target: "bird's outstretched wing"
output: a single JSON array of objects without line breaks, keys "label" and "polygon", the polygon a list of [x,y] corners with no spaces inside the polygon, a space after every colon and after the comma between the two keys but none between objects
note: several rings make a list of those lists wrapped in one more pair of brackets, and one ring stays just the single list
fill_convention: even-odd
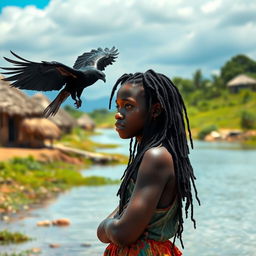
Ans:
[{"label": "bird's outstretched wing", "polygon": [[0,67],[0,68],[9,71],[0,73],[7,75],[12,75],[3,79],[3,80],[7,81],[11,81],[12,83],[11,85],[17,88],[24,89],[42,91],[60,90],[66,82],[67,76],[76,76],[77,71],[76,71],[71,68],[66,66],[61,63],[55,62],[47,62],[43,61],[40,63],[30,61],[23,58],[11,51],[14,56],[20,60],[13,60],[5,57],[3,58],[14,65],[14,67]]},{"label": "bird's outstretched wing", "polygon": [[101,48],[91,50],[91,52],[86,52],[82,54],[82,55],[78,57],[73,67],[75,69],[81,69],[90,66],[94,67],[99,70],[104,70],[106,66],[111,64],[116,61],[114,60],[116,59],[118,54],[118,50],[114,47],[110,48],[112,49],[105,48],[104,50]]}]

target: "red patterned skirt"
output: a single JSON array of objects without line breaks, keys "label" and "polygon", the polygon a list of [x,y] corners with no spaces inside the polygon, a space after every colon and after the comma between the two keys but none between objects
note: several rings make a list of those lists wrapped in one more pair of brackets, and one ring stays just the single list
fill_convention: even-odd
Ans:
[{"label": "red patterned skirt", "polygon": [[106,248],[103,256],[181,256],[182,254],[180,250],[175,246],[173,248],[173,246],[172,242],[168,240],[163,242],[159,241],[152,240],[146,239],[148,240],[139,240],[136,242],[128,246],[121,247],[111,243]]}]

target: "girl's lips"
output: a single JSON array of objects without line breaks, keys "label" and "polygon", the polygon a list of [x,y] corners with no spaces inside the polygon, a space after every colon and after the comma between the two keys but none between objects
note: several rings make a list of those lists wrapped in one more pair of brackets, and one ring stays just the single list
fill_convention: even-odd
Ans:
[{"label": "girl's lips", "polygon": [[117,130],[121,130],[125,129],[125,126],[120,124],[117,124],[116,122],[115,126]]}]

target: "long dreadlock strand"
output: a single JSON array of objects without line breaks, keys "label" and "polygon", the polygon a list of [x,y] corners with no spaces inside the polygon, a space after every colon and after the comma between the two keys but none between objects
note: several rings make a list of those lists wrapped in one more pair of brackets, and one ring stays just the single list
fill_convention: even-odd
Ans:
[{"label": "long dreadlock strand", "polygon": [[129,166],[132,160],[132,146],[134,138],[132,138],[130,140],[129,151],[130,155],[129,153],[128,167]]},{"label": "long dreadlock strand", "polygon": [[164,79],[171,83],[174,87],[175,88],[178,95],[184,111],[187,124],[187,128],[189,133],[189,137],[192,150],[194,148],[193,145],[192,135],[191,133],[189,120],[187,112],[186,107],[183,100],[181,95],[177,88],[178,87],[175,87],[171,80],[167,77],[164,75],[163,74],[163,79]]}]

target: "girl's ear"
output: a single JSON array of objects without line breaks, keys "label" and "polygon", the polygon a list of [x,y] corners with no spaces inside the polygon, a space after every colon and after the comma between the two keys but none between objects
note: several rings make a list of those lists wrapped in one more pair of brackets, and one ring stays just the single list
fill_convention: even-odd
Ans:
[{"label": "girl's ear", "polygon": [[161,104],[159,102],[154,104],[153,103],[151,110],[151,116],[154,120],[155,119],[161,114],[162,110]]}]

